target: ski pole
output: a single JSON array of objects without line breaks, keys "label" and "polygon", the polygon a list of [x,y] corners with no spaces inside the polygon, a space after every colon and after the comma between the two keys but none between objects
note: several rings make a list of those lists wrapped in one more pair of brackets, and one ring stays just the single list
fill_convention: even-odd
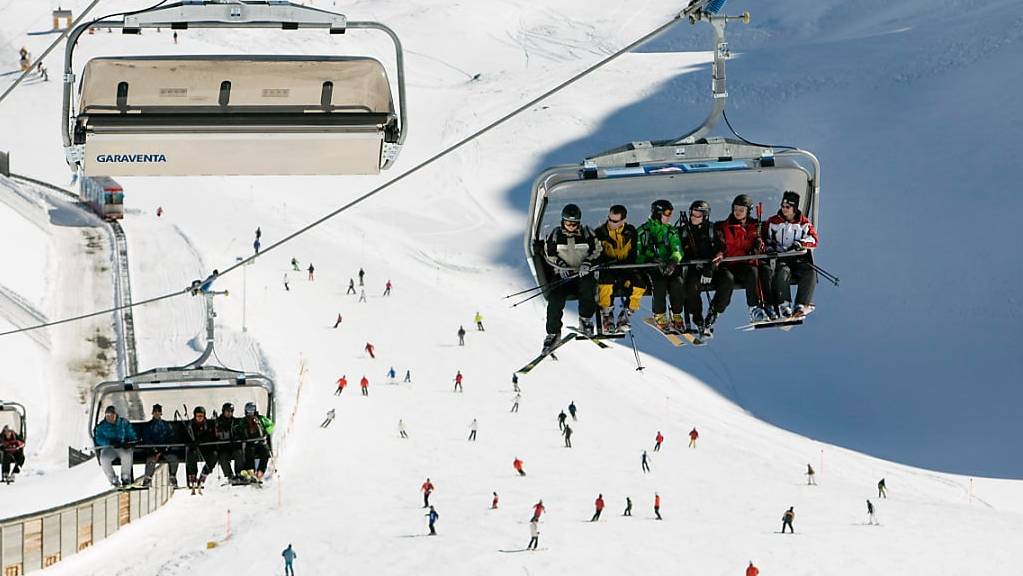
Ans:
[{"label": "ski pole", "polygon": [[818,273],[823,277],[830,282],[835,286],[838,287],[841,279],[837,277],[823,269],[814,263],[810,261],[810,266]]},{"label": "ski pole", "polygon": [[632,330],[629,330],[630,339],[632,348],[633,349],[637,365],[636,371],[640,371],[644,370],[645,366],[642,366],[636,343],[634,334]]}]

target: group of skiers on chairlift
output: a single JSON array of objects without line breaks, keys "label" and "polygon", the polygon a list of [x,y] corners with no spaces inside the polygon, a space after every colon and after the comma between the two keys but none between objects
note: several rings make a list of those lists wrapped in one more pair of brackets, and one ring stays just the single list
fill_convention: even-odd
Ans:
[{"label": "group of skiers on chairlift", "polygon": [[[714,322],[729,304],[737,281],[745,288],[752,323],[785,318],[802,318],[812,312],[816,275],[808,250],[816,247],[819,239],[812,223],[799,209],[800,195],[793,191],[784,191],[779,211],[764,223],[752,215],[753,199],[745,193],[734,198],[728,218],[711,224],[709,203],[703,200],[693,201],[686,216],[673,223],[674,206],[667,198],[653,201],[649,219],[637,228],[627,222],[627,209],[621,205],[611,206],[606,221],[593,230],[583,224],[581,208],[569,203],[562,209],[560,225],[549,234],[544,245],[544,258],[561,278],[549,284],[545,350],[552,348],[560,338],[563,310],[568,297],[575,294],[579,301],[580,331],[588,335],[595,334],[592,319],[598,308],[603,333],[627,330],[644,294],[651,289],[654,323],[664,332],[698,333],[704,338],[712,338]],[[799,252],[799,256],[744,260],[738,256]],[[612,296],[617,292],[625,294],[626,304],[615,317]],[[714,296],[705,315],[699,293],[713,289]],[[794,278],[798,286],[794,307],[789,286]],[[671,316],[667,315],[669,300]]]},{"label": "group of skiers on chairlift", "polygon": [[[224,476],[234,484],[261,483],[271,454],[268,440],[273,433],[274,423],[268,417],[259,414],[255,402],[245,404],[243,417],[235,417],[233,403],[224,403],[218,416],[208,420],[204,406],[196,406],[193,410],[193,417],[177,426],[162,419],[162,405],[153,404],[150,420],[134,425],[117,413],[116,407],[108,405],[103,419],[95,426],[94,440],[100,463],[109,481],[117,488],[133,485],[132,468],[136,449],[146,455],[145,474],[139,487],[148,487],[158,462],[167,462],[171,486],[177,487],[176,473],[182,454],[185,460],[188,487],[194,490],[202,488],[207,477],[219,463]],[[113,460],[120,458],[122,475],[118,478],[113,469]],[[204,462],[200,473],[198,465],[200,459]]]}]

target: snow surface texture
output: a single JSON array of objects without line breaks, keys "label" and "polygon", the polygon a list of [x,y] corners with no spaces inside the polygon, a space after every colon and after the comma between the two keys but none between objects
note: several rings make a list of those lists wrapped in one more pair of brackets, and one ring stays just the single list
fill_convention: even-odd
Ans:
[{"label": "snow surface texture", "polygon": [[[1023,488],[1015,481],[979,480],[907,467],[808,439],[753,418],[729,399],[780,424],[850,444],[887,425],[882,410],[898,410],[898,426],[867,449],[916,462],[925,441],[948,449],[961,435],[987,460],[971,463],[961,450],[945,468],[994,466],[990,454],[1013,436],[972,438],[983,416],[1013,427],[984,401],[1007,407],[1008,390],[973,392],[986,384],[972,377],[969,402],[939,394],[958,365],[933,370],[927,380],[891,380],[914,364],[894,365],[896,356],[956,360],[960,353],[940,347],[975,345],[929,336],[950,310],[992,332],[999,323],[958,306],[919,305],[943,299],[931,286],[972,289],[984,275],[961,254],[947,279],[916,282],[909,272],[976,243],[942,241],[938,191],[959,181],[956,163],[934,157],[966,137],[968,103],[1015,114],[958,86],[998,69],[1004,79],[1019,48],[1008,33],[983,66],[913,52],[911,41],[961,43],[951,56],[970,54],[988,7],[972,7],[968,21],[930,17],[911,24],[941,28],[866,38],[896,28],[877,21],[879,3],[864,2],[864,19],[816,8],[802,22],[789,6],[765,7],[759,35],[784,35],[785,42],[764,44],[730,64],[733,121],[749,138],[778,137],[817,152],[825,160],[822,263],[844,277],[842,289],[818,288],[821,311],[805,328],[786,335],[723,334],[707,350],[668,350],[655,335],[638,333],[647,370],[637,375],[630,350],[574,342],[524,379],[520,412],[512,415],[511,372],[537,352],[544,304],[507,309],[500,297],[527,284],[520,248],[529,181],[540,168],[636,139],[673,135],[706,111],[706,54],[632,54],[388,192],[263,257],[252,267],[219,281],[233,295],[218,301],[218,355],[225,365],[274,373],[279,389],[278,469],[264,491],[211,487],[203,498],[179,494],[168,507],[50,571],[54,574],[180,574],[210,571],[281,572],[280,549],[294,543],[300,573],[471,574],[571,573],[738,574],[752,558],[766,574],[1011,573],[1023,558],[1014,543],[1023,528]],[[411,130],[400,171],[657,25],[676,7],[665,2],[614,3],[573,0],[548,8],[524,1],[454,5],[382,1],[346,6],[349,16],[386,22],[400,33],[408,52]],[[136,300],[174,289],[251,251],[252,232],[261,225],[264,246],[383,181],[383,177],[125,179],[128,236]],[[17,170],[58,183],[67,177],[59,147],[58,84],[21,87],[0,109],[0,148],[11,149]],[[338,39],[322,35],[181,33],[177,48],[166,31],[129,40],[103,33],[85,38],[77,62],[98,54],[239,51],[255,44],[286,52],[338,52]],[[202,305],[180,298],[135,313],[141,367],[189,362],[202,327]],[[0,1],[0,63],[12,67],[20,43],[37,52],[46,40],[19,35],[48,25],[35,1]],[[894,272],[902,291],[884,291],[885,317],[868,322],[860,301],[885,287],[859,270]],[[528,542],[530,505],[541,497],[549,509],[540,525],[542,553],[502,555]],[[440,536],[428,539],[418,487],[429,476],[435,484]],[[572,449],[563,448],[554,416],[573,399],[581,410]],[[35,348],[19,380],[61,365],[20,337],[3,344]],[[972,223],[967,229],[992,250],[1010,250],[1005,231]],[[342,49],[387,56],[385,42],[350,33]],[[343,293],[360,266],[366,267],[368,304]],[[639,460],[659,429],[668,439],[644,475]],[[25,478],[15,488],[63,502],[65,494]],[[973,367],[1006,378],[1020,363],[1008,353],[1001,363]],[[787,507],[796,506],[796,536],[774,534]],[[894,18],[910,19],[932,10],[923,1],[902,4]],[[881,133],[882,150],[914,155],[896,163],[865,149]],[[1000,154],[972,145],[952,153],[957,162]],[[384,376],[390,366],[412,372],[413,384],[388,385]],[[1003,338],[983,350],[992,363],[1013,335],[1006,319]],[[291,256],[318,269],[315,282],[288,268]],[[81,439],[84,426],[63,422],[48,433]],[[598,492],[609,502],[601,522],[587,524]],[[876,503],[881,527],[866,526],[865,498]],[[903,255],[902,261],[868,259],[874,246]],[[906,77],[895,86],[876,77],[894,66]],[[915,439],[907,421],[942,426]],[[333,381],[344,373],[354,385],[336,399]],[[984,128],[1010,135],[1016,115]],[[694,425],[702,432],[698,449],[686,448],[686,434]],[[651,519],[654,491],[663,497],[662,523]],[[364,373],[372,380],[368,399],[352,388]],[[874,485],[885,476],[892,498],[878,501]],[[805,487],[805,464],[815,465],[819,487]],[[465,375],[465,393],[451,392],[456,369]],[[24,217],[5,211],[2,222],[27,228]],[[479,441],[465,441],[473,417],[480,421]],[[474,332],[472,315],[481,310],[488,331]],[[634,501],[634,518],[620,518],[626,495]],[[940,130],[932,145],[907,136]],[[456,346],[458,324],[469,330],[466,348]],[[317,426],[332,407],[338,417],[327,430]],[[514,475],[513,458],[524,459],[527,477]],[[361,351],[368,339],[378,347],[375,361]],[[38,259],[49,249],[17,242]],[[492,490],[502,495],[500,509],[488,511]],[[55,271],[47,268],[46,286],[60,290]],[[398,418],[406,421],[410,439],[397,438]],[[4,272],[0,283],[34,282]],[[1004,176],[974,169],[978,181]],[[1009,30],[1013,18],[999,17],[993,25]],[[393,296],[381,297],[386,280],[394,281]],[[777,378],[762,375],[777,357]],[[995,210],[1020,201],[999,196]],[[975,218],[982,194],[968,198]],[[841,428],[849,409],[860,419]],[[898,107],[898,122],[881,124]],[[809,360],[807,378],[794,370]],[[83,296],[82,310],[100,306]],[[53,318],[68,311],[42,307]],[[721,323],[741,321],[732,310]],[[4,510],[14,500],[0,491]],[[59,382],[49,373],[33,381]]]}]

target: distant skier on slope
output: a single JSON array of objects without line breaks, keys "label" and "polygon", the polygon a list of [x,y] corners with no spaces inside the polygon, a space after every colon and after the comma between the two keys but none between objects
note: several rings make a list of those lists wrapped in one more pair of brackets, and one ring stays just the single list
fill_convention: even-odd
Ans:
[{"label": "distant skier on slope", "polygon": [[462,386],[463,376],[461,372],[457,370],[454,380],[454,391],[459,392],[464,392]]},{"label": "distant skier on slope", "polygon": [[602,512],[605,506],[605,503],[602,494],[598,494],[598,496],[595,502],[595,512],[591,518],[590,522],[595,522],[599,519]]},{"label": "distant skier on slope", "polygon": [[403,381],[405,383],[411,383],[411,378],[410,369],[407,369]]},{"label": "distant skier on slope", "polygon": [[518,378],[517,373],[513,373],[512,379],[513,391],[517,393],[521,392],[518,382]]},{"label": "distant skier on slope", "polygon": [[356,294],[354,278],[350,278],[350,282],[348,286],[348,288],[346,292],[346,295],[351,294]]},{"label": "distant skier on slope", "polygon": [[392,284],[391,280],[390,279],[386,282],[385,289],[382,295],[384,296],[388,296],[391,294]]},{"label": "distant skier on slope", "polygon": [[290,291],[288,274],[284,273],[282,280],[283,285],[286,291]]},{"label": "distant skier on slope", "polygon": [[459,346],[464,346],[464,339],[466,332],[464,328],[464,326],[460,326],[458,331],[457,334],[459,342]]},{"label": "distant skier on slope", "polygon": [[334,324],[333,328],[336,329],[342,322],[342,314],[338,313],[335,324]]},{"label": "distant skier on slope", "polygon": [[364,281],[365,271],[361,268],[360,267],[358,274],[359,281],[359,285],[360,287],[364,286]]},{"label": "distant skier on slope", "polygon": [[526,474],[524,471],[524,464],[522,460],[516,457],[513,462],[513,466],[520,476],[525,476]]},{"label": "distant skier on slope", "polygon": [[538,521],[545,510],[545,507],[541,498],[533,507],[533,515],[530,521],[534,522]]},{"label": "distant skier on slope", "polygon": [[696,448],[696,444],[699,434],[696,428],[694,427],[689,434],[690,439],[689,446],[691,448]]},{"label": "distant skier on slope", "polygon": [[759,569],[754,565],[752,561],[750,561],[748,566],[745,572],[745,576],[759,576]]},{"label": "distant skier on slope", "polygon": [[364,375],[360,380],[360,384],[362,396],[368,396],[369,394],[368,390],[369,382],[368,378]]},{"label": "distant skier on slope", "polygon": [[331,408],[326,414],[325,420],[321,423],[320,428],[327,428],[333,421],[335,417],[335,409]]},{"label": "distant skier on slope", "polygon": [[560,226],[552,231],[545,240],[544,258],[559,277],[547,291],[547,306],[546,335],[543,345],[543,352],[549,352],[560,339],[564,309],[567,299],[573,294],[577,296],[579,304],[580,332],[593,335],[593,317],[596,310],[595,294],[596,290],[596,278],[590,271],[598,262],[603,247],[590,228],[582,224],[582,211],[576,204],[568,204],[562,209]]},{"label": "distant skier on slope", "polygon": [[361,289],[361,291],[359,297],[358,302],[362,303],[366,303],[367,301],[365,289]]},{"label": "distant skier on slope", "polygon": [[538,524],[538,520],[534,519],[530,521],[530,533],[531,537],[526,549],[529,550],[536,550],[538,545],[538,539],[539,533]]},{"label": "distant skier on slope", "polygon": [[519,408],[519,404],[521,399],[521,393],[516,393],[512,407],[510,411],[514,413],[518,412]]},{"label": "distant skier on slope", "polygon": [[285,563],[285,576],[294,576],[293,561],[297,558],[297,554],[294,551],[290,543],[285,550],[281,554]]},{"label": "distant skier on slope", "polygon": [[470,424],[470,432],[468,437],[468,441],[475,441],[476,439],[478,428],[478,422],[475,417]]},{"label": "distant skier on slope", "polygon": [[568,448],[572,448],[571,439],[573,432],[572,428],[566,424],[562,433],[564,437],[564,447]]},{"label": "distant skier on slope", "polygon": [[641,457],[641,467],[643,472],[646,473],[650,472],[650,468],[648,462],[648,456],[646,451],[644,450]]},{"label": "distant skier on slope", "polygon": [[569,413],[574,421],[578,420],[577,419],[577,408],[573,400],[568,407]]},{"label": "distant skier on slope", "polygon": [[794,511],[794,507],[790,507],[784,514],[782,518],[783,522],[782,532],[781,533],[785,534],[785,528],[788,527],[790,533],[794,533],[793,523],[795,514]]},{"label": "distant skier on slope", "polygon": [[312,263],[311,262],[307,269],[308,274],[308,278],[309,282],[314,280],[314,275],[315,269]]},{"label": "distant skier on slope", "polygon": [[630,497],[626,497],[626,507],[623,513],[623,516],[632,516],[632,502]]},{"label": "distant skier on slope", "polygon": [[337,380],[337,388],[335,392],[335,396],[339,396],[343,393],[344,389],[347,385],[346,375],[344,375]]},{"label": "distant skier on slope", "polygon": [[816,485],[815,478],[815,471],[812,466],[808,462],[807,466],[807,470],[806,474],[808,478],[807,481],[807,485]]},{"label": "distant skier on slope", "polygon": [[557,418],[559,427],[559,430],[563,430],[566,424],[567,416],[563,409],[559,414]]},{"label": "distant skier on slope", "polygon": [[485,331],[483,324],[483,317],[479,311],[477,311],[474,317],[474,321],[477,327],[477,331]]},{"label": "distant skier on slope", "polygon": [[439,517],[439,515],[433,506],[430,506],[430,510],[426,515],[428,519],[430,535],[437,535],[435,525]]},{"label": "distant skier on slope", "polygon": [[364,350],[371,358],[375,359],[375,347],[369,342],[367,342],[364,348]]},{"label": "distant skier on slope", "polygon": [[663,520],[660,513],[661,503],[661,498],[659,493],[655,492],[654,505],[654,512],[657,520]]},{"label": "distant skier on slope", "polygon": [[396,372],[393,366],[392,365],[386,374],[386,376],[391,383],[395,382],[396,376]]},{"label": "distant skier on slope", "polygon": [[498,492],[494,491],[491,505],[491,509],[498,509],[499,499]]},{"label": "distant skier on slope", "polygon": [[655,445],[653,451],[657,452],[660,450],[663,440],[664,442],[664,437],[662,433],[658,430],[655,440]]},{"label": "distant skier on slope", "polygon": [[423,492],[423,508],[429,507],[429,500],[430,496],[435,489],[434,485],[428,477],[425,482],[421,486],[421,492]]},{"label": "distant skier on slope", "polygon": [[876,525],[877,523],[875,515],[875,510],[874,506],[869,499],[865,501],[866,503],[868,515],[868,525]]},{"label": "distant skier on slope", "polygon": [[290,262],[292,267],[293,272],[294,271],[300,271],[299,263],[296,258],[292,257]]},{"label": "distant skier on slope", "polygon": [[399,419],[398,427],[399,431],[399,434],[402,439],[408,439],[407,431],[405,424],[402,419]]},{"label": "distant skier on slope", "polygon": [[878,497],[887,499],[887,493],[885,479],[883,478],[877,483],[878,491]]}]

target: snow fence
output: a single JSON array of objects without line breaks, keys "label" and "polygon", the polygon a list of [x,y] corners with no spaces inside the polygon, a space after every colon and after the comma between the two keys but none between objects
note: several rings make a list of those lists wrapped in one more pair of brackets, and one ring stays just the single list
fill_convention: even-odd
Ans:
[{"label": "snow fence", "polygon": [[39,512],[0,520],[0,576],[19,576],[45,568],[112,535],[121,528],[163,506],[173,494],[166,465],[160,465],[155,472],[151,487],[144,490],[124,491],[110,490],[101,494]]}]

